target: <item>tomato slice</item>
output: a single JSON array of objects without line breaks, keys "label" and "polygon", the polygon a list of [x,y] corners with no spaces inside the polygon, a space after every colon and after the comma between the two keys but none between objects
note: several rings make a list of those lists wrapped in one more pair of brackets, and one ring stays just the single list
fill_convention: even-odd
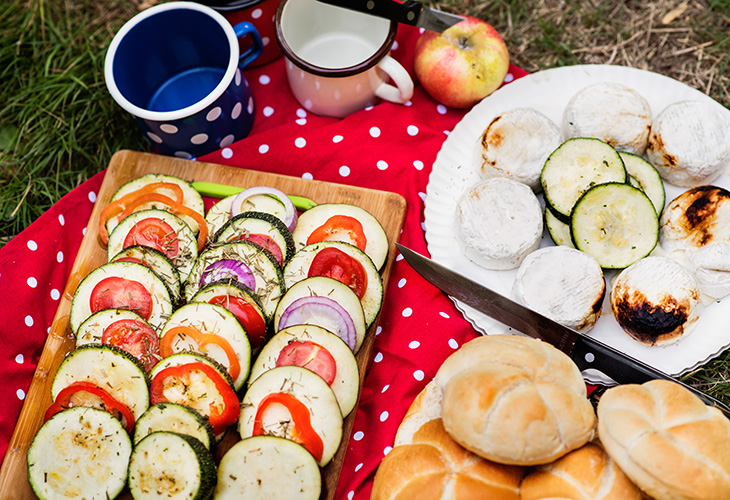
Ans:
[{"label": "tomato slice", "polygon": [[105,309],[122,309],[131,310],[137,313],[146,320],[150,318],[152,310],[152,298],[148,290],[139,282],[116,276],[113,276],[102,279],[93,289],[90,296],[90,308],[92,313]]},{"label": "tomato slice", "polygon": [[139,196],[131,201],[124,209],[120,216],[120,221],[132,213],[139,207],[147,203],[160,203],[168,206],[170,212],[180,216],[184,216],[192,218],[198,226],[198,249],[202,250],[206,242],[208,235],[208,230],[207,223],[201,214],[178,202],[165,195],[154,192],[139,195]]},{"label": "tomato slice", "polygon": [[307,244],[323,241],[343,241],[354,245],[364,251],[367,244],[367,240],[361,222],[356,218],[344,215],[334,215],[328,219],[325,223],[314,230],[309,236],[307,240]]},{"label": "tomato slice", "polygon": [[159,338],[156,332],[146,323],[137,319],[122,319],[112,323],[105,328],[102,335],[102,343],[114,345],[130,353],[141,362],[148,373],[161,358]]},{"label": "tomato slice", "polygon": [[292,365],[306,368],[320,376],[331,386],[335,379],[336,375],[336,361],[330,352],[322,346],[314,342],[308,341],[293,341],[286,345],[280,352],[276,361],[276,366],[288,366]]},{"label": "tomato slice", "polygon": [[263,422],[265,414],[271,405],[278,404],[284,406],[290,414],[292,420],[291,425],[287,427],[292,440],[304,446],[313,456],[317,461],[321,460],[324,449],[323,441],[311,425],[311,416],[308,407],[289,393],[276,392],[267,395],[260,401],[256,414],[252,434],[253,436],[262,435],[265,433]]},{"label": "tomato slice", "polygon": [[325,276],[333,278],[349,286],[357,295],[361,300],[364,295],[367,285],[367,275],[364,268],[361,263],[351,256],[344,252],[334,247],[327,247],[317,253],[313,259],[308,272],[308,277],[317,276]]},{"label": "tomato slice", "polygon": [[211,304],[222,306],[234,314],[244,328],[246,332],[253,349],[257,349],[263,346],[266,336],[266,325],[265,320],[261,315],[257,308],[241,297],[229,295],[219,295],[207,300]]},{"label": "tomato slice", "polygon": [[[154,377],[150,386],[150,401],[153,405],[162,402],[172,402],[189,406],[197,410],[202,414],[207,417],[216,435],[220,435],[230,426],[237,421],[240,414],[240,407],[238,398],[234,390],[214,368],[202,362],[195,362],[186,364],[166,367],[158,372]],[[213,387],[217,393],[215,395],[210,392]]]},{"label": "tomato slice", "polygon": [[123,244],[123,248],[127,248],[131,246],[138,245],[154,248],[167,256],[170,260],[174,262],[179,253],[179,243],[177,234],[170,224],[159,218],[150,217],[141,220],[134,224],[127,235]]},{"label": "tomato slice", "polygon": [[188,337],[196,343],[200,351],[207,352],[206,346],[210,345],[214,345],[221,349],[226,355],[228,362],[228,370],[232,378],[236,380],[240,374],[241,366],[235,351],[229,342],[224,338],[215,334],[209,334],[200,332],[197,328],[186,325],[181,325],[169,329],[163,336],[160,341],[160,348],[162,356],[166,357],[175,353],[175,342],[178,335]]},{"label": "tomato slice", "polygon": [[247,240],[269,251],[274,257],[280,265],[283,265],[283,254],[281,249],[274,239],[267,235],[250,233],[251,234],[243,234],[233,239],[243,240]]},{"label": "tomato slice", "polygon": [[72,383],[59,392],[54,402],[47,410],[45,414],[45,420],[47,420],[57,413],[74,406],[87,406],[102,409],[108,412],[120,420],[128,433],[133,430],[135,423],[135,418],[128,406],[120,402],[105,390],[92,382],[86,381],[78,381]]},{"label": "tomato slice", "polygon": [[108,233],[106,227],[109,220],[115,217],[117,222],[121,220],[126,209],[129,204],[141,196],[148,193],[168,190],[173,192],[175,202],[182,204],[184,195],[181,187],[175,183],[159,182],[147,184],[138,190],[128,193],[106,206],[100,215],[99,224],[99,234],[104,244],[108,243]]}]

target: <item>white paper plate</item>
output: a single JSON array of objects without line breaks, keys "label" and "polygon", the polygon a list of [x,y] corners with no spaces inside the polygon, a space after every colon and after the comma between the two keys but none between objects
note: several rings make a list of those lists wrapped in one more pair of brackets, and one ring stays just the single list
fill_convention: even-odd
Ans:
[{"label": "white paper plate", "polygon": [[[472,156],[476,142],[493,117],[502,112],[519,107],[531,107],[543,113],[561,127],[563,110],[571,97],[587,85],[600,82],[617,82],[634,89],[648,100],[654,116],[671,103],[683,100],[700,100],[714,103],[730,117],[729,111],[703,93],[675,80],[655,73],[620,66],[602,65],[582,65],[545,70],[526,76],[507,85],[486,98],[469,111],[448,136],[436,158],[429,179],[425,201],[425,234],[429,252],[434,260],[509,297],[516,271],[490,271],[477,266],[462,254],[457,243],[454,223],[456,202],[465,190],[480,180],[478,169],[472,165]],[[588,335],[673,376],[686,373],[718,355],[730,345],[730,299],[714,303],[705,308],[695,330],[677,343],[666,347],[652,347],[639,344],[622,331],[611,314],[607,293],[601,318]],[[455,299],[454,301],[466,318],[482,334],[514,333],[511,329]],[[685,189],[665,184],[667,204]],[[596,383],[612,383],[596,371],[584,374],[589,381]],[[730,189],[730,175],[726,172],[714,184]],[[546,232],[540,246],[554,245]]]}]

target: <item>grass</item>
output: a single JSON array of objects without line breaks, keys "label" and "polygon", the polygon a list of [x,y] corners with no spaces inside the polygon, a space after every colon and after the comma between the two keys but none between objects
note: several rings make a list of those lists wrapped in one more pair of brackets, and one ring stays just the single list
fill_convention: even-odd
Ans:
[{"label": "grass", "polygon": [[[70,190],[105,167],[115,151],[125,148],[139,150],[148,148],[131,117],[120,109],[109,96],[103,80],[103,60],[109,42],[123,22],[156,0],[5,0],[0,3],[0,245],[7,242]],[[501,33],[507,43],[513,63],[531,72],[557,66],[594,63],[625,65],[662,73],[703,91],[730,108],[730,0],[648,0],[617,2],[610,0],[443,0],[430,3],[432,7],[486,19]],[[730,354],[726,353],[686,378],[688,382],[730,403]]]}]

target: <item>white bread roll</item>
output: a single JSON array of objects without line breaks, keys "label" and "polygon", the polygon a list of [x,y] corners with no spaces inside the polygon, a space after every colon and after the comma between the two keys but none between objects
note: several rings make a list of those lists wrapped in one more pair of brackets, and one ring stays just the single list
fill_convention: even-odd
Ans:
[{"label": "white bread roll", "polygon": [[519,500],[519,484],[525,472],[523,468],[492,463],[479,457],[464,449],[451,439],[443,427],[441,419],[433,416],[439,412],[439,400],[437,388],[432,381],[415,399],[399,428],[395,446],[382,461],[376,473],[370,500],[405,500],[409,499],[428,500],[479,500],[484,499]]},{"label": "white bread roll", "polygon": [[650,496],[658,500],[727,500],[730,496],[730,421],[717,409],[708,406],[681,385],[665,380],[653,380],[641,385],[622,385],[608,389],[602,396],[598,405],[598,431],[600,439],[607,452],[634,483]]},{"label": "white bread roll", "polygon": [[613,460],[597,442],[591,442],[550,464],[538,466],[523,479],[520,486],[521,500],[541,500],[547,498],[565,498],[573,500],[642,500],[642,495],[638,487],[632,483]]},{"label": "white bread roll", "polygon": [[442,416],[445,428],[455,441],[480,456],[499,463],[517,465],[536,465],[549,463],[588,442],[594,436],[595,412],[586,395],[586,388],[580,371],[568,356],[549,344],[530,338],[512,335],[493,335],[475,338],[445,360],[434,380],[443,391]]}]

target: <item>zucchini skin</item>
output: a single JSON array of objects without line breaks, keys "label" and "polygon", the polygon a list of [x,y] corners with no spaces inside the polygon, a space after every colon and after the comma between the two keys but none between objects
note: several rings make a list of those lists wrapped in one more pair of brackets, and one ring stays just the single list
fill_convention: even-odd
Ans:
[{"label": "zucchini skin", "polygon": [[[140,418],[136,423],[133,435],[133,441],[136,446],[145,437],[155,431],[163,431],[177,432],[195,437],[213,452],[217,444],[214,431],[208,420],[193,408],[181,404],[170,402],[161,402],[151,406]],[[192,427],[194,431],[182,432]]]},{"label": "zucchini skin", "polygon": [[593,186],[582,195],[572,211],[570,223],[571,237],[576,248],[594,257],[604,269],[622,269],[627,267],[650,254],[657,245],[659,237],[659,220],[651,201],[644,192],[626,183],[610,182]]},{"label": "zucchini skin", "polygon": [[[217,473],[214,457],[205,445],[198,439],[188,435],[167,431],[155,431],[143,438],[135,447],[130,457],[127,484],[134,500],[142,500],[162,498],[193,500],[208,500],[212,497],[217,481]],[[182,467],[181,461],[192,458],[196,461],[198,477],[192,477]],[[192,481],[195,492],[191,495],[189,491],[181,490],[178,485],[187,486]],[[154,460],[158,458],[165,460]]]},{"label": "zucchini skin", "polygon": [[[110,389],[110,394],[121,403],[127,405],[136,419],[149,407],[149,386],[150,380],[142,365],[133,355],[114,345],[106,344],[89,343],[75,348],[60,364],[53,381],[51,388],[51,392],[54,399],[63,388],[75,381],[90,381],[106,389]],[[95,368],[100,368],[100,357],[109,356],[106,360],[109,367],[125,371],[118,374],[115,379],[102,371],[98,378],[89,364],[90,356],[97,356],[93,358]],[[108,386],[110,380],[120,383],[123,387],[118,390]],[[135,375],[124,376],[131,372]],[[132,395],[131,390],[137,391]]]},{"label": "zucchini skin", "polygon": [[[34,437],[27,451],[28,480],[35,494],[40,500],[51,500],[82,496],[81,488],[90,488],[82,497],[90,499],[107,500],[118,496],[124,488],[127,476],[129,459],[132,452],[131,439],[120,422],[106,411],[84,406],[77,406],[59,412],[44,423]],[[64,479],[64,474],[75,473],[74,477]],[[98,475],[101,481],[91,481]],[[64,450],[58,451],[57,446],[62,446]]]},{"label": "zucchini skin", "polygon": [[243,234],[249,220],[259,221],[270,226],[271,231],[278,233],[284,242],[284,248],[281,248],[284,259],[284,263],[288,261],[295,252],[295,243],[291,232],[281,219],[269,213],[254,211],[247,211],[239,214],[228,220],[216,233],[213,237],[213,241],[217,243],[226,243],[225,236],[231,236]]},{"label": "zucchini skin", "polygon": [[581,196],[592,187],[596,185],[611,182],[627,183],[627,173],[622,159],[617,151],[607,143],[599,139],[579,137],[566,140],[563,144],[550,154],[544,165],[541,175],[541,183],[546,203],[557,217],[564,222],[569,223],[572,210]]}]

